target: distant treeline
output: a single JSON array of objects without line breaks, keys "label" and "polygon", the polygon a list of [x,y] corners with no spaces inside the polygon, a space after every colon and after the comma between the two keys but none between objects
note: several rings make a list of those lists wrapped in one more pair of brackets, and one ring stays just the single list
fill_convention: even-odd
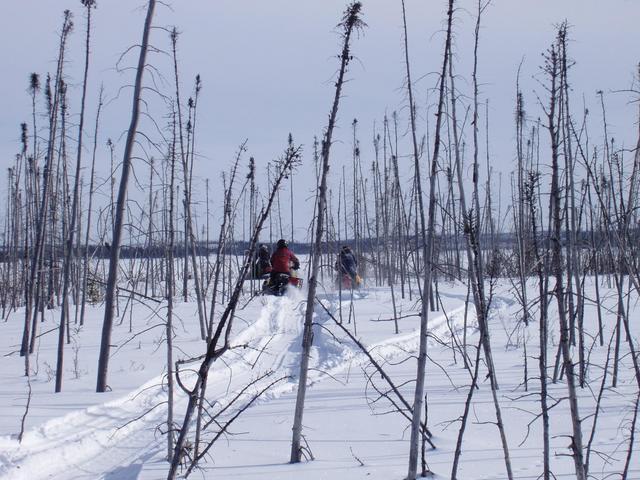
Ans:
[{"label": "distant treeline", "polygon": [[[167,246],[161,243],[151,246],[122,245],[120,258],[164,258],[167,252]],[[505,250],[509,251],[517,248],[517,240],[514,233],[496,233],[495,235],[483,234],[482,244],[487,249]],[[606,240],[606,232],[594,232],[593,237],[590,231],[578,233],[578,248],[591,248],[591,243],[595,240],[596,244],[602,245]],[[463,237],[458,238],[458,245],[453,235],[440,235],[436,237],[436,243],[440,252],[454,250],[464,241]],[[225,247],[226,254],[235,255],[242,255],[249,249],[249,241],[235,240],[227,243]],[[109,242],[102,244],[88,246],[88,252],[91,257],[104,259],[109,258],[111,248]],[[371,253],[376,252],[385,239],[382,238],[366,238],[358,240],[363,253]],[[218,248],[217,242],[210,242],[198,241],[196,245],[196,255],[201,256],[215,255]],[[342,245],[354,245],[355,240],[350,240],[323,242],[323,251],[328,252],[338,252]],[[310,254],[312,243],[292,241],[289,246],[297,254]],[[415,235],[404,238],[403,242],[410,251],[419,247]],[[9,248],[3,244],[0,248],[0,262],[7,262],[10,258]],[[183,255],[187,246],[183,243],[179,243],[174,246],[174,256],[179,257]],[[636,240],[633,245],[639,245],[640,229],[630,231],[630,237]],[[544,241],[547,237],[547,232],[541,232],[539,241],[544,245]],[[85,247],[78,247],[78,256],[83,256],[85,252]],[[263,242],[271,247],[271,251],[275,250],[275,242]],[[55,250],[60,256],[63,252],[63,247],[59,246]],[[562,245],[566,243],[566,232],[563,232]],[[22,257],[23,252],[19,251]]]}]

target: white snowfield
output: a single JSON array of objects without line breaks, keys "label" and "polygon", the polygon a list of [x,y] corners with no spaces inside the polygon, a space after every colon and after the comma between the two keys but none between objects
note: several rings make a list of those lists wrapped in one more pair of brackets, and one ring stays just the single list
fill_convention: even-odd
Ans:
[{"label": "white snowfield", "polygon": [[[316,310],[313,351],[303,431],[312,460],[295,465],[288,463],[301,343],[305,291],[293,291],[283,298],[255,297],[237,312],[231,349],[210,370],[207,396],[213,411],[221,409],[245,387],[255,382],[221,420],[227,420],[265,386],[279,380],[235,421],[211,449],[206,461],[189,478],[280,479],[402,479],[406,473],[408,452],[408,423],[379,392],[388,392],[388,386],[359,349],[319,306]],[[153,311],[148,306],[136,305],[133,310],[121,312],[123,322],[115,328],[109,383],[113,391],[105,394],[93,394],[102,311],[96,306],[82,328],[73,328],[72,343],[66,348],[63,393],[53,394],[56,331],[41,336],[37,355],[33,355],[32,397],[23,443],[16,441],[27,397],[23,361],[17,354],[24,312],[13,313],[2,327],[0,382],[0,480],[78,479],[145,480],[166,478],[166,390],[163,304]],[[519,308],[505,281],[493,298],[490,324],[501,403],[515,479],[538,479],[542,471],[542,429],[539,418],[538,325],[535,319],[527,329],[520,322]],[[472,304],[465,308],[466,286],[441,282],[442,309],[429,315],[430,337],[427,379],[427,422],[437,449],[426,449],[426,463],[436,478],[449,478],[461,417],[471,378],[454,343],[462,342],[465,311],[468,317],[467,351],[473,359],[478,339]],[[395,335],[390,288],[366,288],[351,297],[348,292],[325,292],[318,298],[337,319],[341,309],[343,322],[385,368],[408,402],[412,403],[419,321],[417,297],[401,299],[399,288],[395,291],[400,332]],[[627,455],[629,432],[637,392],[625,343],[618,387],[612,388],[608,377],[590,457],[591,478],[619,478]],[[500,479],[507,478],[486,369],[482,363],[479,389],[475,393],[464,440],[459,479]],[[565,381],[550,384],[552,467],[555,478],[575,478],[569,449],[571,428]],[[605,345],[589,338],[588,387],[579,390],[585,445],[589,437],[615,315],[610,307],[605,316]],[[182,303],[177,306],[175,359],[204,354],[204,344],[199,338],[194,304]],[[188,399],[178,388],[175,404],[175,421],[180,425]],[[637,437],[628,478],[640,479],[640,457]],[[549,361],[553,363],[559,335],[555,320],[550,327]],[[184,366],[180,377],[188,386],[198,362]],[[57,312],[49,312],[50,318],[40,326],[43,333],[54,328],[58,322]],[[596,332],[595,308],[587,307],[588,332]],[[525,341],[528,378],[524,385]],[[204,432],[203,440],[211,439],[216,431]]]}]

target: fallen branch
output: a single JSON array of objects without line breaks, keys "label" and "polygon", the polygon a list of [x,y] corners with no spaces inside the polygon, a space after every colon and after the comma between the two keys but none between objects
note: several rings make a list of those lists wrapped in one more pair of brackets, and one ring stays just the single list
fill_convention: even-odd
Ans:
[{"label": "fallen branch", "polygon": [[[291,378],[288,376],[284,376],[275,380],[269,384],[252,397],[250,401],[237,411],[221,428],[203,451],[199,455],[194,458],[185,474],[185,478],[189,476],[198,463],[208,452],[215,443],[228,429],[235,420],[245,411],[260,397],[273,386],[283,380]],[[247,385],[226,407],[222,409],[215,418],[206,425],[208,425],[233,404],[235,400],[239,398],[248,387]],[[255,381],[272,374],[272,371]]]},{"label": "fallen branch", "polygon": [[[387,382],[398,399],[410,413],[413,409],[400,392],[392,380],[377,361],[373,357],[367,349],[347,328],[343,326],[327,308],[320,299],[316,297],[317,302],[334,322],[358,347],[365,355],[384,380]],[[433,436],[423,421],[420,426],[427,436],[427,441],[434,450],[436,448],[435,444],[429,439]]]}]

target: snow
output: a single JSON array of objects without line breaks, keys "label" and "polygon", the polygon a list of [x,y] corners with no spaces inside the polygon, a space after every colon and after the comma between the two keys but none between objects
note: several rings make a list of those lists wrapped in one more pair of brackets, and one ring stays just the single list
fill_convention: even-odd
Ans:
[{"label": "snow", "polygon": [[[257,380],[237,406],[245,405],[255,392],[282,378],[232,424],[228,433],[214,444],[207,461],[191,478],[276,479],[402,479],[407,471],[409,423],[374,391],[388,388],[356,345],[341,332],[322,308],[317,308],[303,432],[315,459],[294,465],[288,464],[306,292],[291,289],[285,297],[245,297],[235,319],[231,350],[212,366],[206,396],[220,410],[244,387]],[[37,355],[33,355],[32,398],[22,444],[17,441],[27,390],[23,359],[17,353],[22,333],[23,310],[16,311],[2,324],[0,378],[0,480],[74,479],[145,480],[166,478],[166,395],[164,327],[165,305],[132,305],[114,331],[108,393],[93,394],[102,316],[101,305],[91,307],[83,328],[73,326],[72,344],[66,347],[63,393],[53,394],[57,332],[53,331],[40,337]],[[508,281],[501,281],[496,288],[490,319],[491,338],[500,388],[499,393],[515,478],[536,480],[542,472],[542,428],[539,420],[532,421],[539,412],[538,351],[538,323],[534,320],[527,330],[528,392],[523,388],[523,332],[520,310]],[[461,342],[467,286],[457,283],[439,283],[444,310],[430,313],[429,361],[427,371],[428,424],[438,449],[425,451],[428,466],[437,478],[449,478],[461,416],[471,377],[452,347],[452,330]],[[412,404],[419,322],[417,297],[401,299],[396,288],[400,332],[395,335],[390,288],[367,286],[352,296],[327,289],[318,298],[337,319],[341,305],[344,324],[366,346]],[[596,479],[621,471],[627,454],[630,421],[637,393],[629,355],[622,358],[619,387],[606,389],[596,432],[589,471]],[[506,472],[484,363],[464,439],[459,479],[504,479]],[[588,337],[590,361],[588,388],[579,389],[584,438],[587,443],[615,316],[614,292],[609,292],[605,306],[605,346]],[[574,478],[572,459],[568,456],[571,430],[568,401],[560,401],[551,411],[552,470],[557,478]],[[194,303],[176,304],[176,359],[204,354]],[[478,338],[471,304],[468,310],[467,350],[473,359]],[[550,405],[567,396],[566,383],[549,384]],[[188,398],[180,391],[175,403],[176,421],[180,423]],[[587,332],[596,332],[595,306],[586,306]],[[555,321],[551,323],[550,363],[555,355],[559,329]],[[41,331],[53,330],[59,318],[57,311],[49,311]],[[640,478],[637,438],[629,478]],[[180,376],[187,385],[194,379],[187,366]],[[77,350],[78,372],[73,366]],[[233,407],[222,419],[233,415]]]}]

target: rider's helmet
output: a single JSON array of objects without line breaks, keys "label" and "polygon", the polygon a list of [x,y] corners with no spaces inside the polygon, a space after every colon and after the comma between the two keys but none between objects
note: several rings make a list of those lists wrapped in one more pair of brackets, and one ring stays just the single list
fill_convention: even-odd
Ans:
[{"label": "rider's helmet", "polygon": [[288,242],[284,239],[279,239],[277,243],[277,248],[287,248],[288,246]]}]

